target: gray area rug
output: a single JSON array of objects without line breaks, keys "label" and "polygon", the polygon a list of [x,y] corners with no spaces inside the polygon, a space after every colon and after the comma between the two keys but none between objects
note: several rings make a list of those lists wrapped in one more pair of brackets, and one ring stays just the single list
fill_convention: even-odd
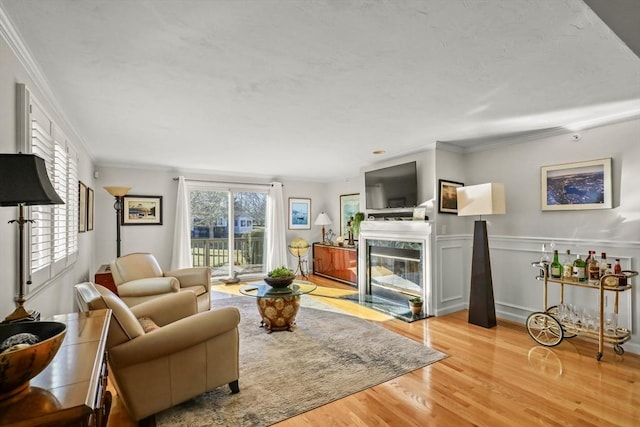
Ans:
[{"label": "gray area rug", "polygon": [[156,415],[157,426],[267,426],[392,379],[442,359],[446,355],[366,321],[340,313],[332,307],[307,297],[302,298],[303,304],[296,318],[297,325],[293,332],[284,331],[267,334],[259,325],[260,321],[254,297],[233,297],[214,301],[214,307],[237,306],[241,312],[240,335],[240,393],[231,395],[228,386],[218,388]]}]

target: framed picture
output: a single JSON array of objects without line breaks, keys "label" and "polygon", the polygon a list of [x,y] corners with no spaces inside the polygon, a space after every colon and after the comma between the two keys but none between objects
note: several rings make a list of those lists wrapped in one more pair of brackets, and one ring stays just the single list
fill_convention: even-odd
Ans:
[{"label": "framed picture", "polygon": [[94,190],[88,186],[87,191],[87,231],[92,231],[94,228]]},{"label": "framed picture", "polygon": [[311,227],[310,220],[311,210],[311,199],[305,198],[289,198],[289,229],[310,229]]},{"label": "framed picture", "polygon": [[149,196],[127,195],[123,197],[123,204],[121,212],[121,225],[162,225],[162,196]]},{"label": "framed picture", "polygon": [[541,167],[541,207],[542,211],[565,210],[608,209],[612,207],[611,162],[611,158],[561,164]]},{"label": "framed picture", "polygon": [[87,211],[87,186],[83,182],[79,181],[78,192],[78,232],[84,232],[88,229],[86,227]]},{"label": "framed picture", "polygon": [[465,185],[463,183],[441,179],[439,181],[439,212],[442,213],[458,214],[457,197],[457,187],[462,187]]},{"label": "framed picture", "polygon": [[355,216],[355,213],[359,212],[360,206],[360,197],[359,193],[350,194],[340,195],[340,235],[348,235],[347,225],[351,217]]}]

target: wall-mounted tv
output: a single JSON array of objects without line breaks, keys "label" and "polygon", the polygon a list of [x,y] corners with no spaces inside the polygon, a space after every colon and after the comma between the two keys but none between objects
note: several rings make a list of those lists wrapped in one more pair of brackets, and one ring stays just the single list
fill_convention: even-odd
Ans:
[{"label": "wall-mounted tv", "polygon": [[416,161],[406,163],[369,171],[365,172],[366,208],[371,209],[409,208],[417,205],[417,176]]}]

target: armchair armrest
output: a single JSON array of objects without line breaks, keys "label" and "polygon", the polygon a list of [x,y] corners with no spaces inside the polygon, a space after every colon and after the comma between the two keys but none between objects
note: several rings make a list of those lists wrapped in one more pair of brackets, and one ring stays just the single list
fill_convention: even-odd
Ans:
[{"label": "armchair armrest", "polygon": [[179,269],[168,271],[163,273],[165,277],[174,277],[178,279],[181,287],[199,286],[204,286],[209,292],[211,285],[211,271],[210,267],[195,267],[191,268]]},{"label": "armchair armrest", "polygon": [[137,337],[120,345],[115,346],[110,349],[110,362],[119,368],[123,368],[159,358],[171,355],[183,350],[202,343],[217,336],[236,329],[240,319],[240,315],[238,309],[234,307],[226,307],[216,310],[198,313],[162,327],[155,331]]},{"label": "armchair armrest", "polygon": [[136,318],[149,317],[159,326],[163,326],[181,319],[198,313],[197,296],[192,292],[180,292],[176,293],[171,293],[142,303],[129,308]]},{"label": "armchair armrest", "polygon": [[149,278],[135,280],[121,284],[117,286],[118,294],[121,297],[139,297],[163,294],[174,292],[178,292],[180,289],[180,282],[174,277],[155,277]]}]

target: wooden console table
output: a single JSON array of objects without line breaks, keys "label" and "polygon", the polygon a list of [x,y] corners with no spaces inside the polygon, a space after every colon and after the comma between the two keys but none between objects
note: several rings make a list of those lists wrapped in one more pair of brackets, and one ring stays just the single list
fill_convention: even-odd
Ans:
[{"label": "wooden console table", "polygon": [[354,247],[346,247],[327,245],[319,243],[313,243],[313,274],[325,277],[355,286],[357,286],[357,249]]},{"label": "wooden console table", "polygon": [[106,309],[82,313],[74,313],[53,316],[52,320],[67,324],[66,335],[58,352],[47,368],[30,381],[30,387],[26,393],[8,401],[0,403],[0,425],[16,427],[45,425],[50,426],[106,426],[111,404],[111,395],[107,388],[107,369],[106,342],[111,314],[111,310]]}]

